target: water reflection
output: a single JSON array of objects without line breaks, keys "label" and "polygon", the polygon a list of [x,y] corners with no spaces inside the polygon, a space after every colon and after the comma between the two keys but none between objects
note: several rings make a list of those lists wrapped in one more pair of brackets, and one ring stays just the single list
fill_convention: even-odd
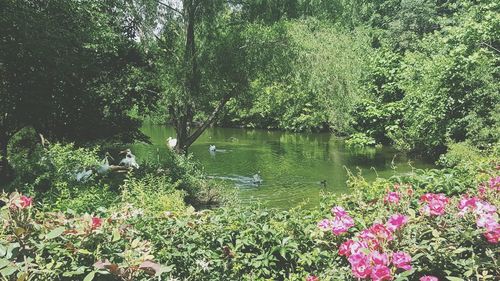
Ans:
[{"label": "water reflection", "polygon": [[[407,164],[408,160],[404,155],[398,154],[391,148],[352,150],[344,148],[342,141],[326,133],[312,134],[298,134],[275,131],[213,128],[207,130],[193,145],[189,151],[203,164],[208,176],[226,181],[237,189],[240,199],[244,202],[260,202],[266,206],[287,208],[295,206],[307,199],[309,207],[319,203],[320,192],[346,192],[347,168],[354,171],[359,167],[367,179],[372,180],[378,175],[384,177],[390,176],[396,173],[405,173],[411,171],[411,167]],[[166,150],[165,139],[175,135],[173,128],[146,124],[143,128],[144,133],[151,137],[152,145],[135,145],[134,151],[139,161],[157,154],[156,151]],[[263,180],[261,185],[253,184],[252,178],[259,171]],[[418,168],[430,167],[432,166],[415,160],[412,165]],[[209,152],[210,145],[215,145],[217,149]]]}]

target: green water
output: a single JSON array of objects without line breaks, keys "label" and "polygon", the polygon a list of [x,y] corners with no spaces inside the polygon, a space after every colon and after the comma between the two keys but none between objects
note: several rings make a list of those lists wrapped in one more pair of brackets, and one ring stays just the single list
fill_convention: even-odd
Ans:
[{"label": "green water", "polygon": [[[417,160],[410,160],[406,156],[387,147],[367,150],[351,150],[344,147],[342,140],[325,133],[291,133],[276,131],[218,128],[210,128],[190,147],[190,153],[203,164],[206,173],[211,177],[223,179],[236,189],[238,196],[242,203],[257,202],[267,207],[290,208],[302,203],[310,207],[318,205],[321,192],[330,192],[339,193],[348,192],[346,185],[347,175],[346,168],[354,172],[361,168],[364,177],[370,180],[376,179],[376,173],[381,177],[388,177],[398,173],[408,173],[414,168],[424,168],[433,166]],[[139,162],[143,159],[155,155],[157,150],[166,150],[165,140],[170,136],[175,137],[173,128],[164,126],[147,124],[141,130],[150,137],[153,145],[137,144],[132,148]],[[254,184],[251,177],[259,171],[263,181],[260,185]],[[209,145],[215,145],[218,150],[214,153],[209,153]],[[322,180],[326,180],[326,187],[321,184]]]}]

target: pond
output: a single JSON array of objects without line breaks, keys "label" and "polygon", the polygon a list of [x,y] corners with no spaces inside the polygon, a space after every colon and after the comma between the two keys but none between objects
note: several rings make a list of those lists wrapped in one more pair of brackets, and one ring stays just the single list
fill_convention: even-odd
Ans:
[{"label": "pond", "polygon": [[[207,175],[212,178],[218,178],[226,181],[237,190],[237,195],[243,204],[254,202],[267,207],[290,208],[303,204],[307,207],[319,205],[321,192],[343,193],[348,192],[346,184],[348,177],[347,169],[356,174],[360,170],[366,179],[373,180],[377,177],[389,177],[395,174],[408,173],[414,168],[429,168],[434,166],[415,159],[411,159],[389,147],[351,150],[345,147],[342,140],[327,133],[291,133],[287,132],[247,129],[217,128],[209,128],[203,134],[191,147],[189,152],[203,165]],[[156,154],[156,151],[168,149],[165,144],[168,137],[176,137],[173,127],[145,124],[141,130],[151,138],[153,145],[137,144],[132,148],[139,160]],[[259,172],[262,183],[255,183],[253,176]],[[209,152],[209,145],[216,145],[216,152]]]}]

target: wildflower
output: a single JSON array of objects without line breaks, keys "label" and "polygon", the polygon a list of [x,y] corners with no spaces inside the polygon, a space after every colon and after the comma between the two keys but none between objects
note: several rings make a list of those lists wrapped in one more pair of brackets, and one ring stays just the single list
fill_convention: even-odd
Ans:
[{"label": "wildflower", "polygon": [[400,198],[400,196],[398,192],[390,192],[385,196],[384,201],[386,203],[392,203],[397,204],[399,202]]},{"label": "wildflower", "polygon": [[91,226],[92,230],[94,230],[98,228],[102,225],[103,220],[101,218],[97,217],[92,217],[91,222]]},{"label": "wildflower", "polygon": [[437,277],[433,276],[429,276],[425,275],[427,276],[423,276],[418,280],[421,281],[439,281],[439,279]]},{"label": "wildflower", "polygon": [[411,270],[412,268],[411,264],[410,266],[411,260],[411,256],[408,254],[404,252],[395,252],[392,257],[392,261],[395,267],[400,268],[406,270]]},{"label": "wildflower", "polygon": [[387,266],[383,265],[376,265],[372,268],[371,273],[371,275],[370,276],[373,281],[392,280],[393,277],[392,277],[390,269]]},{"label": "wildflower", "polygon": [[32,206],[33,198],[29,197],[23,195],[23,196],[20,197],[20,204],[21,208],[26,208]]},{"label": "wildflower", "polygon": [[306,281],[319,281],[319,277],[318,277],[314,275],[309,275],[306,279]]},{"label": "wildflower", "polygon": [[358,278],[366,278],[370,275],[371,271],[371,266],[370,261],[368,256],[361,252],[358,252],[358,253],[351,255],[348,259],[351,265],[352,272],[355,277]]},{"label": "wildflower", "polygon": [[386,226],[388,230],[394,232],[395,230],[400,228],[408,222],[408,217],[401,214],[395,214],[391,216],[387,222]]},{"label": "wildflower", "polygon": [[322,230],[327,230],[331,228],[331,221],[328,219],[323,219],[322,221],[318,222],[317,227]]}]

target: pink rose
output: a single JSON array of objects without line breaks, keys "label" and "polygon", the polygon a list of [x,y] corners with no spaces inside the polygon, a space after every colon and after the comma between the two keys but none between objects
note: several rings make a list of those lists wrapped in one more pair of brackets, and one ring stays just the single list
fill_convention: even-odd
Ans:
[{"label": "pink rose", "polygon": [[440,280],[436,277],[432,276],[423,276],[418,280],[421,281],[438,281]]},{"label": "pink rose", "polygon": [[387,241],[389,241],[393,240],[393,238],[391,232],[387,229],[385,225],[379,223],[375,223],[377,224],[372,225],[369,230],[379,239]]},{"label": "pink rose", "polygon": [[351,254],[351,247],[355,242],[351,239],[344,242],[340,245],[338,253],[343,256],[349,257]]},{"label": "pink rose", "polygon": [[370,275],[371,271],[371,267],[369,257],[363,253],[359,252],[358,253],[351,255],[348,259],[351,265],[352,272],[355,277],[358,278],[366,278]]},{"label": "pink rose", "polygon": [[29,197],[23,195],[23,196],[20,197],[20,202],[21,200],[20,204],[21,208],[26,208],[32,206],[32,204],[33,198]]},{"label": "pink rose", "polygon": [[408,222],[408,217],[405,216],[401,214],[393,214],[388,220],[386,226],[388,230],[394,232],[395,230],[400,228]]},{"label": "pink rose", "polygon": [[390,270],[387,266],[383,265],[376,265],[372,268],[371,273],[371,278],[373,281],[392,280],[393,277],[392,276]]},{"label": "pink rose", "polygon": [[343,216],[347,215],[347,213],[343,207],[339,206],[336,206],[331,209],[332,216],[333,215],[340,217],[344,217]]},{"label": "pink rose", "polygon": [[370,255],[371,260],[374,265],[388,265],[389,261],[387,254],[378,252],[379,251],[372,251]]},{"label": "pink rose", "polygon": [[490,189],[497,191],[499,191],[500,189],[500,176],[498,176],[491,178],[489,181],[489,185]]},{"label": "pink rose", "polygon": [[496,226],[498,227],[492,231],[487,232],[483,234],[489,243],[496,244],[499,242],[500,238],[500,227]]},{"label": "pink rose", "polygon": [[385,196],[384,201],[386,203],[392,203],[397,204],[399,202],[400,198],[400,196],[398,192],[387,192],[389,193]]},{"label": "pink rose", "polygon": [[436,194],[428,193],[421,196],[420,201],[423,202],[427,203],[420,209],[421,213],[425,215],[435,215],[433,216],[443,215],[445,212],[445,208],[448,203],[449,203],[449,199],[445,196],[442,194]]},{"label": "pink rose", "polygon": [[320,280],[319,277],[318,277],[314,275],[309,275],[306,279],[306,281],[318,281]]},{"label": "pink rose", "polygon": [[350,227],[354,226],[354,220],[347,214],[342,217],[336,217],[331,225],[332,229],[332,233],[335,235],[340,235],[346,232],[347,232]]},{"label": "pink rose", "polygon": [[489,214],[482,214],[477,218],[476,223],[477,227],[484,228],[485,228],[489,231],[491,231],[497,228],[499,224],[497,222],[493,215]]},{"label": "pink rose", "polygon": [[91,227],[93,230],[99,228],[102,224],[103,220],[100,218],[96,217],[92,217],[92,220]]},{"label": "pink rose", "polygon": [[395,267],[400,268],[406,270],[411,270],[412,268],[411,264],[410,266],[411,260],[411,256],[408,254],[404,252],[395,252],[392,257],[392,261]]}]

